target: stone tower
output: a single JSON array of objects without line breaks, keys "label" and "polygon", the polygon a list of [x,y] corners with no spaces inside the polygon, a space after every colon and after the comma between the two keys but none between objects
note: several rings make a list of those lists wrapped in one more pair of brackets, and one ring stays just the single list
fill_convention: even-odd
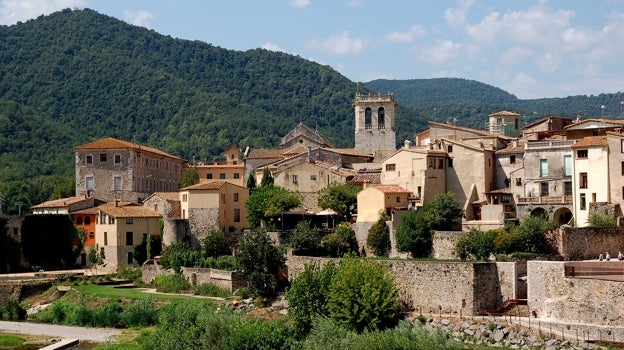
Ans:
[{"label": "stone tower", "polygon": [[394,98],[394,94],[370,94],[366,95],[357,93],[354,100],[353,105],[355,112],[355,149],[365,153],[372,154],[378,150],[396,150],[395,121],[395,114],[397,103]]}]

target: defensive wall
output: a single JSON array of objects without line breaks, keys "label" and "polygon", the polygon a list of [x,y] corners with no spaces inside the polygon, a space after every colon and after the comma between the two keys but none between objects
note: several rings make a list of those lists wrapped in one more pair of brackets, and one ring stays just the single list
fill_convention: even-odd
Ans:
[{"label": "defensive wall", "polygon": [[[182,267],[181,270],[182,275],[190,282],[193,287],[205,283],[209,283],[217,285],[222,288],[228,289],[231,293],[238,288],[246,286],[246,282],[240,273],[232,271],[228,271],[208,268],[192,268]],[[150,261],[142,266],[142,281],[147,284],[151,284],[156,277],[162,275],[174,274],[175,273],[173,269],[166,269],[161,266]]]},{"label": "defensive wall", "polygon": [[[515,299],[517,295],[517,279],[518,270],[515,263],[436,262],[431,261],[389,260],[380,260],[379,262],[389,267],[395,277],[395,282],[398,288],[400,301],[410,309],[424,312],[433,310],[442,312],[469,315],[475,314],[482,308],[497,308],[505,299]],[[337,262],[337,259],[322,258],[293,255],[289,252],[287,262],[289,280],[297,277],[303,270],[306,264],[314,263],[323,265],[330,261]]]},{"label": "defensive wall", "polygon": [[619,250],[624,251],[624,228],[619,227],[602,229],[597,229],[588,227],[578,228],[564,226],[559,229],[548,232],[547,237],[552,247],[558,255],[562,256],[564,260],[580,260],[597,259],[600,254],[604,254],[608,251],[612,257],[616,257]]}]

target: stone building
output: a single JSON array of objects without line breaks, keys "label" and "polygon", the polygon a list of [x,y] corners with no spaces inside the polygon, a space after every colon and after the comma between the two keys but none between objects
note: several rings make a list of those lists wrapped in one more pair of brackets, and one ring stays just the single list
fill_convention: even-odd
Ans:
[{"label": "stone building", "polygon": [[355,149],[363,153],[372,154],[380,150],[396,150],[396,125],[395,123],[397,102],[395,100],[393,94],[372,94],[364,95],[357,92],[353,105],[355,112]]},{"label": "stone building", "polygon": [[574,213],[575,225],[578,227],[584,227],[589,225],[588,221],[590,213],[590,203],[601,202],[610,203],[609,178],[609,165],[608,161],[609,153],[608,145],[606,136],[596,136],[592,137],[586,137],[572,145],[574,167],[572,176],[574,205]]},{"label": "stone building", "polygon": [[112,138],[107,138],[75,147],[76,181],[76,196],[95,197],[110,202],[117,200],[125,201],[140,202],[153,192],[162,191],[177,191],[185,160],[154,148]]},{"label": "stone building", "polygon": [[181,205],[178,192],[156,192],[147,197],[143,202],[143,206],[151,209],[161,214],[163,218],[163,222],[162,243],[164,247],[176,242],[182,241],[189,233],[187,221],[181,218]]}]

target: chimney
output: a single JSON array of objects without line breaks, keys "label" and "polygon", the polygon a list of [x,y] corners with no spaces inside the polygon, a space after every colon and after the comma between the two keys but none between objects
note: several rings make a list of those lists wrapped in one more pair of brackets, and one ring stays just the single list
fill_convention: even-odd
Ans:
[{"label": "chimney", "polygon": [[314,163],[314,159],[313,161],[311,151],[311,146],[308,146],[307,149],[307,154],[308,160],[310,163]]},{"label": "chimney", "polygon": [[119,201],[117,198],[114,200],[114,203],[115,207],[118,207]]}]

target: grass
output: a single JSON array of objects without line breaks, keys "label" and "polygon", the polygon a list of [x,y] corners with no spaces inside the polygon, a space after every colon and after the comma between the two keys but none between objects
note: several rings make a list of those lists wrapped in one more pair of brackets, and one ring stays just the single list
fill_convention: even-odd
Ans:
[{"label": "grass", "polygon": [[170,294],[146,293],[144,288],[113,288],[113,286],[102,286],[90,284],[88,285],[84,285],[74,286],[75,289],[79,291],[82,295],[88,296],[92,296],[100,298],[113,298],[136,299],[143,298],[150,296],[159,301],[163,301],[168,302],[182,299],[191,302],[195,302],[202,303],[211,301],[206,299],[194,297],[190,295]]},{"label": "grass", "polygon": [[27,340],[25,339],[17,336],[0,334],[0,349],[9,348],[13,348],[21,345]]}]

